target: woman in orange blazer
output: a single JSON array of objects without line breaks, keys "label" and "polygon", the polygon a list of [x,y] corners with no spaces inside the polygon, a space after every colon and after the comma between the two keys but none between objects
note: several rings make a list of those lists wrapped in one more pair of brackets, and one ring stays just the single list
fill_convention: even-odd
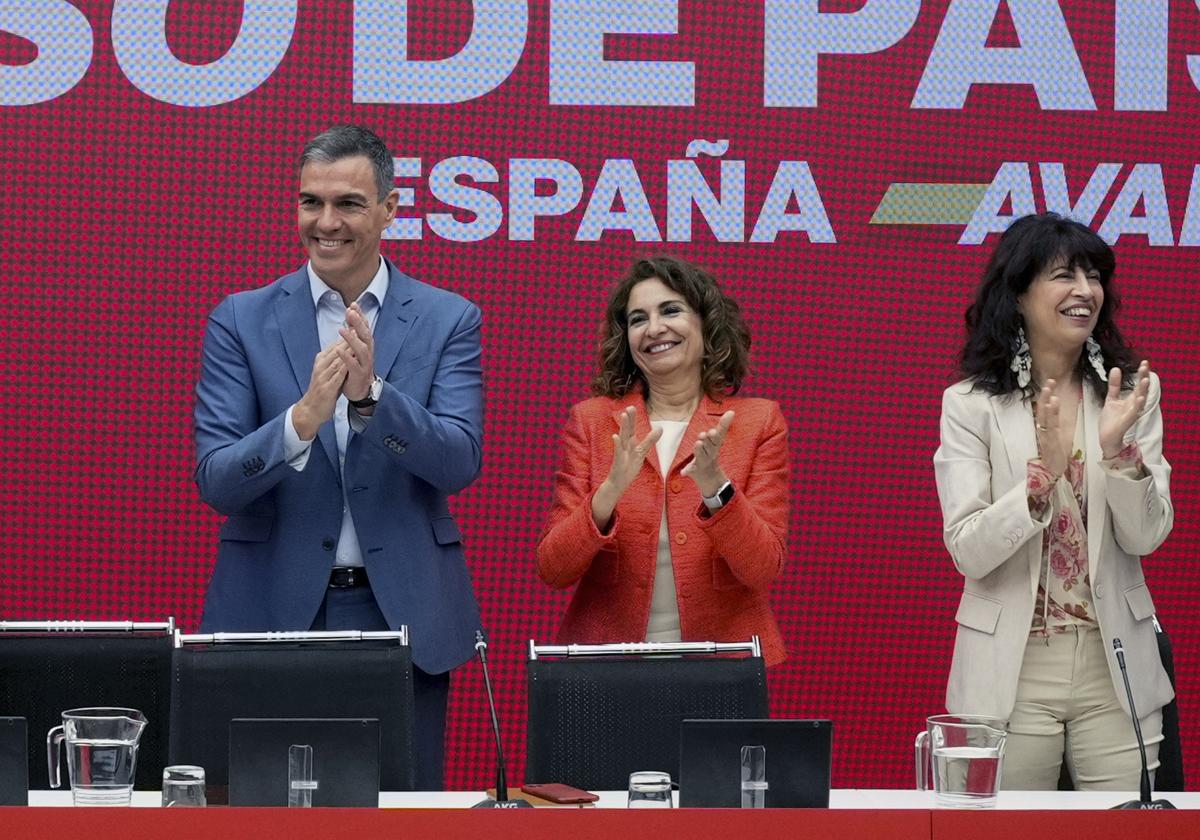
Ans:
[{"label": "woman in orange blazer", "polygon": [[776,402],[734,396],[746,372],[750,339],[737,305],[706,272],[670,256],[639,260],[610,295],[592,398],[573,406],[562,436],[562,459],[555,477],[553,505],[537,549],[539,575],[550,587],[563,588],[578,584],[559,632],[559,643],[598,643],[642,641],[743,641],[759,635],[767,665],[783,661],[786,652],[769,603],[769,589],[785,559],[788,522],[788,451],[786,423]]}]

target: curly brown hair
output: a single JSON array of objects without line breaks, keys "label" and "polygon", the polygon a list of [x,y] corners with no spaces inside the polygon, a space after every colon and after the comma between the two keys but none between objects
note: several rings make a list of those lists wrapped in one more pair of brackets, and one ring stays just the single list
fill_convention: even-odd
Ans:
[{"label": "curly brown hair", "polygon": [[598,347],[597,372],[591,384],[592,394],[621,398],[637,384],[646,385],[644,376],[634,363],[628,342],[626,309],[633,287],[644,280],[657,279],[682,296],[688,305],[701,316],[704,345],[701,373],[701,386],[710,399],[719,401],[724,395],[737,393],[747,372],[751,339],[736,302],[722,291],[716,279],[706,271],[679,258],[664,255],[639,259],[611,291]]}]

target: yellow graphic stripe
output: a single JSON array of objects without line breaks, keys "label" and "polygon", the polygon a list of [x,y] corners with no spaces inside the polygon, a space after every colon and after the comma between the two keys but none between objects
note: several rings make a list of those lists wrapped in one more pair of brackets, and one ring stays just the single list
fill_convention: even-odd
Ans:
[{"label": "yellow graphic stripe", "polygon": [[888,188],[870,220],[870,224],[919,225],[956,225],[968,223],[987,190],[989,184],[965,183],[892,183]]}]

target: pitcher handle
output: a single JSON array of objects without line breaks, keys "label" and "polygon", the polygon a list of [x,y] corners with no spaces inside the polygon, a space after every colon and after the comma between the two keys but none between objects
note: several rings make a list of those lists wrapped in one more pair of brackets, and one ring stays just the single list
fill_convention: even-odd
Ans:
[{"label": "pitcher handle", "polygon": [[928,731],[923,731],[917,734],[914,745],[915,753],[916,790],[921,791],[928,790],[929,759],[928,754]]},{"label": "pitcher handle", "polygon": [[61,788],[61,777],[60,746],[65,739],[65,734],[61,724],[48,730],[47,739],[47,755],[49,783],[50,788]]}]

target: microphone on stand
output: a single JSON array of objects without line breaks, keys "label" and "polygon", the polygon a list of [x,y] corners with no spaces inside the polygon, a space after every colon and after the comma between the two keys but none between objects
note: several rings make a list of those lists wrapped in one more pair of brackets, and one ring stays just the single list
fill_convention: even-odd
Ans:
[{"label": "microphone on stand", "polygon": [[496,787],[496,795],[494,799],[488,798],[472,806],[474,809],[485,808],[513,809],[533,807],[531,803],[521,799],[509,800],[507,788],[505,766],[502,749],[501,736],[486,657],[487,643],[481,630],[477,630],[475,647],[481,664],[490,711],[492,728],[495,737],[497,758]]},{"label": "microphone on stand", "polygon": [[1177,809],[1167,800],[1152,800],[1148,763],[1145,745],[1126,667],[1123,647],[1120,638],[1113,638],[1113,647],[1123,679],[1141,760],[1140,798],[1114,807],[1115,810],[1158,810]]}]

